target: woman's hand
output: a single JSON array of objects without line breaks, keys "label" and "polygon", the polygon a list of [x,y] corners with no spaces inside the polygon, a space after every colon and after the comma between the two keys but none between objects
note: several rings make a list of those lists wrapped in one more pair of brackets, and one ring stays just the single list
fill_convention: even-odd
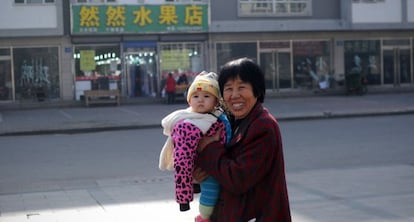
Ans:
[{"label": "woman's hand", "polygon": [[[219,141],[222,130],[220,128],[214,135],[210,136],[205,136],[199,140],[197,151],[200,152],[209,144],[216,141]],[[204,171],[201,168],[197,167],[193,172],[193,178],[195,182],[199,183],[205,180],[209,175]]]},{"label": "woman's hand", "polygon": [[213,142],[219,141],[222,129],[219,129],[214,135],[210,136],[205,136],[199,140],[197,151],[199,152],[203,151],[205,147],[209,144]]},{"label": "woman's hand", "polygon": [[193,176],[194,182],[199,183],[200,183],[206,179],[209,175],[204,171],[200,168],[197,167],[193,172]]}]

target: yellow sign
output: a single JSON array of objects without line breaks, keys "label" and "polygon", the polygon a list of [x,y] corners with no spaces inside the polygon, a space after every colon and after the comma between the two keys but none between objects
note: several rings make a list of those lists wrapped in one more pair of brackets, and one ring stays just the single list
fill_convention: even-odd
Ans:
[{"label": "yellow sign", "polygon": [[72,5],[72,34],[103,33],[126,33],[181,32],[208,32],[208,4],[176,4],[152,5],[148,4],[124,5],[108,5],[104,4],[90,5]]},{"label": "yellow sign", "polygon": [[85,71],[90,71],[95,70],[96,66],[95,59],[95,50],[81,50],[80,53],[80,70]]},{"label": "yellow sign", "polygon": [[171,71],[178,70],[186,70],[190,68],[190,62],[189,51],[188,49],[185,49],[181,50],[169,50],[161,51],[161,70],[167,70]]}]

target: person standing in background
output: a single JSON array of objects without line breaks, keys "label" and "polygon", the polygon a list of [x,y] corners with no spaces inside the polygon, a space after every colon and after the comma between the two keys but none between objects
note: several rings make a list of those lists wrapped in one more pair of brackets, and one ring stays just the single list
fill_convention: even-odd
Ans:
[{"label": "person standing in background", "polygon": [[172,74],[173,73],[168,73],[168,74],[165,85],[165,89],[167,96],[167,104],[174,104],[175,100],[176,82]]}]

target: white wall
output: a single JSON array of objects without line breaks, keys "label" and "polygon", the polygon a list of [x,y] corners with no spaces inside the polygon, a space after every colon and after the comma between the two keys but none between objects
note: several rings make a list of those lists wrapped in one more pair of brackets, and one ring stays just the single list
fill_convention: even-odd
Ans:
[{"label": "white wall", "polygon": [[21,29],[52,28],[57,28],[57,9],[56,5],[15,5],[13,2],[15,1],[7,0],[8,1],[0,0],[0,29]]},{"label": "white wall", "polygon": [[408,22],[414,22],[414,1],[412,0],[407,0],[407,18]]},{"label": "white wall", "polygon": [[[352,22],[355,23],[402,23],[402,15],[401,0],[385,0],[384,2],[372,3],[364,3],[363,1],[359,3],[352,3]],[[409,4],[413,4],[413,0],[408,0]]]}]

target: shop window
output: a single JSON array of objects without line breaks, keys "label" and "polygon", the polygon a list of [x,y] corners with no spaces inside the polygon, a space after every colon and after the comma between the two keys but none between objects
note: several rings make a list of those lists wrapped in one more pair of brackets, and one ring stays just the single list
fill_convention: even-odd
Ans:
[{"label": "shop window", "polygon": [[0,56],[10,56],[10,49],[6,48],[0,48]]},{"label": "shop window", "polygon": [[190,82],[193,78],[193,77],[205,69],[204,62],[204,52],[203,47],[201,43],[173,43],[171,44],[164,44],[160,45],[160,67],[161,79],[165,79],[169,72],[172,72],[177,81],[180,75],[185,74]]},{"label": "shop window", "polygon": [[298,41],[293,43],[293,53],[294,87],[297,88],[326,88],[330,87],[334,84],[333,79],[333,73],[331,69],[330,52],[330,46],[328,41]]},{"label": "shop window", "polygon": [[103,90],[112,89],[120,89],[121,71],[121,67],[120,50],[118,45],[109,45],[107,46],[79,46],[75,47],[74,59],[75,61],[75,71],[76,75],[75,80],[76,99],[79,100],[83,95],[83,90],[95,90],[99,89]]},{"label": "shop window", "polygon": [[17,48],[13,49],[14,71],[16,99],[36,99],[40,101],[47,99],[59,98],[60,93],[59,66],[59,60],[58,47],[43,47],[39,48]]},{"label": "shop window", "polygon": [[[164,89],[165,85],[165,80],[170,72],[172,73],[177,83],[176,94],[181,94],[185,99],[187,87],[193,80],[196,75],[205,69],[204,60],[205,62],[204,53],[205,55],[203,44],[201,43],[165,43],[160,45],[159,50],[160,48],[160,80],[159,89]],[[161,97],[163,94],[161,91]]]},{"label": "shop window", "polygon": [[380,40],[354,40],[352,41],[344,41],[345,59],[345,75],[355,73],[359,73],[367,77],[368,84],[372,85],[376,85],[381,84],[381,63]]},{"label": "shop window", "polygon": [[217,43],[216,47],[217,55],[217,66],[218,70],[222,66],[227,62],[234,59],[243,57],[247,57],[249,58],[257,61],[257,43],[255,42],[240,42],[238,43]]},{"label": "shop window", "polygon": [[80,46],[75,48],[74,58],[75,60],[75,64],[76,78],[80,79],[92,77],[103,76],[114,78],[118,78],[120,74],[120,66],[121,62],[119,54],[120,53],[119,46]]},{"label": "shop window", "polygon": [[312,0],[238,0],[239,6],[239,16],[311,16],[311,10]]}]

